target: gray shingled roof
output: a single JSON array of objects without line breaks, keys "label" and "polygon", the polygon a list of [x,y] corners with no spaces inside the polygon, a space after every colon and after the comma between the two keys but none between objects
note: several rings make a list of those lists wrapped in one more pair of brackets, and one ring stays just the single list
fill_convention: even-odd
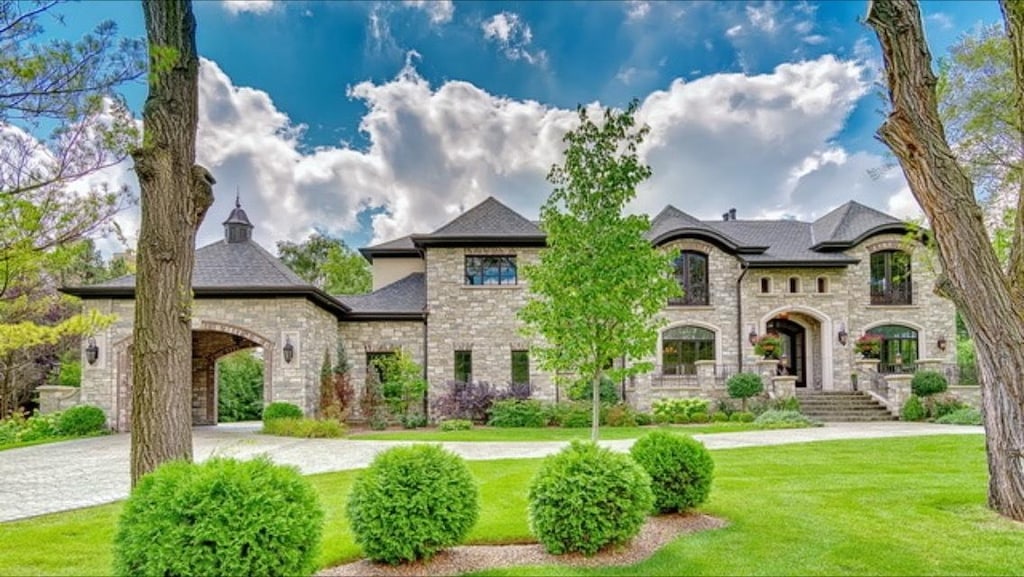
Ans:
[{"label": "gray shingled roof", "polygon": [[482,202],[428,235],[414,235],[414,240],[442,240],[448,238],[460,238],[475,237],[479,238],[498,237],[504,238],[519,237],[526,239],[544,238],[544,234],[535,224],[493,197],[489,197]]},{"label": "gray shingled roof", "polygon": [[701,221],[671,205],[667,205],[651,222],[651,227],[646,236],[650,241],[657,243],[667,236],[675,232],[705,233],[711,235],[732,248],[740,246],[738,242],[722,232],[711,227],[705,222]]},{"label": "gray shingled roof", "polygon": [[338,295],[334,297],[351,309],[351,315],[358,316],[422,315],[426,307],[426,282],[424,273],[413,273],[395,282],[368,294],[360,295]]},{"label": "gray shingled roof", "polygon": [[856,263],[856,259],[852,259],[841,252],[821,252],[812,250],[812,224],[794,220],[732,220],[728,221],[710,221],[705,224],[736,240],[740,245],[767,247],[762,253],[741,255],[743,259],[751,264],[810,263],[825,265],[832,264],[839,265]]},{"label": "gray shingled roof", "polygon": [[903,222],[889,215],[851,200],[813,222],[811,245],[817,247],[823,245],[841,246],[855,244],[865,235],[881,228],[903,226]]},{"label": "gray shingled roof", "polygon": [[360,248],[359,251],[366,259],[372,261],[373,257],[391,255],[396,257],[419,255],[419,250],[414,243],[411,235],[407,235],[402,237],[367,247]]},{"label": "gray shingled roof", "polygon": [[[195,254],[195,266],[193,274],[193,288],[232,288],[247,287],[314,288],[254,241],[231,243],[222,240],[198,249]],[[135,275],[128,275],[107,282],[89,286],[90,289],[113,288],[131,288],[135,286]]]}]

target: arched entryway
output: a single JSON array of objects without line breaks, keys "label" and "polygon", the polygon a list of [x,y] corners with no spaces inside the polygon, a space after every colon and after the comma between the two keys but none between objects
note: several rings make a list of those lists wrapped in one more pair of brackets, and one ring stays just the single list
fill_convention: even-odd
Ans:
[{"label": "arched entryway", "polygon": [[776,334],[782,339],[782,351],[779,361],[779,368],[780,374],[791,375],[797,377],[795,384],[796,388],[807,388],[808,379],[807,345],[806,338],[807,331],[804,326],[795,322],[788,318],[776,318],[769,321],[766,329],[768,334]]},{"label": "arched entryway", "polygon": [[[192,375],[191,400],[193,425],[214,425],[218,423],[217,400],[217,360],[236,351],[251,348],[262,347],[264,351],[273,350],[273,342],[263,336],[238,326],[218,322],[202,321],[192,332]],[[115,352],[117,360],[116,430],[124,432],[131,428],[132,351],[131,339],[129,338],[115,345]],[[272,399],[273,355],[264,355],[263,384],[263,399]]]}]

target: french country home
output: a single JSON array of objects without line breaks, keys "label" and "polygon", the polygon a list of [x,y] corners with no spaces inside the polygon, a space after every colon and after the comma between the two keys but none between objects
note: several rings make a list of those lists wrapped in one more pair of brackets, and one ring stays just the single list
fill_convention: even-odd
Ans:
[{"label": "french country home", "polygon": [[[952,303],[931,292],[938,266],[912,225],[861,204],[850,201],[814,221],[740,219],[732,209],[713,221],[700,220],[671,205],[652,219],[648,238],[654,246],[678,252],[674,272],[684,296],[668,301],[660,313],[664,323],[649,359],[655,369],[618,384],[623,399],[644,410],[657,398],[686,396],[721,397],[728,377],[741,371],[761,373],[769,384],[769,395],[810,395],[859,390],[891,408],[901,406],[909,374],[921,367],[943,371],[955,383],[955,312]],[[340,338],[348,353],[355,389],[360,390],[374,357],[404,350],[422,367],[429,384],[428,402],[456,381],[529,384],[533,398],[556,401],[564,394],[530,356],[535,343],[522,336],[517,312],[529,298],[529,287],[520,270],[523,264],[537,262],[546,240],[538,225],[491,197],[431,233],[411,235],[360,249],[373,268],[373,291],[362,295],[330,295],[304,282],[252,239],[253,226],[238,204],[224,223],[225,238],[197,250],[193,287],[193,423],[217,423],[216,359],[237,350],[261,346],[265,365],[264,400],[294,402],[311,415],[317,410],[320,366]],[[63,289],[83,299],[86,308],[117,316],[116,322],[84,341],[81,402],[101,406],[115,430],[129,429],[134,278],[129,276],[98,285]],[[769,342],[779,347],[764,351]]]}]

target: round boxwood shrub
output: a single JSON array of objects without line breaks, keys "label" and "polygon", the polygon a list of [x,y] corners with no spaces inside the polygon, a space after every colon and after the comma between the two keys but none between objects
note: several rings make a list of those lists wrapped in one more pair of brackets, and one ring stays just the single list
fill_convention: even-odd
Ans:
[{"label": "round boxwood shrub", "polygon": [[627,455],[614,453],[591,442],[573,441],[571,445],[545,460],[531,482],[528,492],[529,520],[531,531],[550,554],[576,552],[591,555],[608,545],[625,543],[638,533],[654,504],[649,475]]},{"label": "round boxwood shrub", "polygon": [[310,575],[316,568],[316,560],[322,529],[323,512],[308,481],[293,467],[274,465],[264,456],[248,462],[218,457],[201,464],[170,462],[140,480],[124,506],[114,541],[114,572],[118,575],[193,575],[216,576],[258,575]]},{"label": "round boxwood shrub", "polygon": [[763,382],[760,376],[754,373],[737,373],[728,379],[726,383],[729,397],[741,399],[742,405],[742,411],[746,412],[746,400],[751,397],[758,395],[763,391]]},{"label": "round boxwood shrub", "polygon": [[702,443],[688,436],[682,436],[663,431],[655,431],[642,437],[635,442],[630,451],[632,458],[644,468],[651,478],[651,486],[655,500],[654,505],[657,510],[664,513],[687,510],[703,503],[707,498],[710,491],[714,467],[714,463],[709,452]]},{"label": "round boxwood shrub", "polygon": [[58,416],[57,427],[61,435],[76,436],[86,435],[104,430],[106,426],[106,416],[100,408],[88,405],[81,405],[67,409]]},{"label": "round boxwood shrub", "polygon": [[913,394],[919,397],[926,397],[946,391],[948,387],[947,381],[944,375],[935,371],[919,371],[914,374],[911,383],[911,387]]},{"label": "round boxwood shrub", "polygon": [[474,480],[465,462],[458,456],[434,444],[392,448],[379,454],[354,483],[347,507],[347,516],[356,541],[368,558],[392,564],[428,558],[447,547],[459,544],[475,523],[479,514],[478,491]]},{"label": "round boxwood shrub", "polygon": [[265,423],[271,420],[285,418],[300,419],[305,416],[302,411],[298,406],[291,403],[283,402],[272,402],[264,408],[262,418]]},{"label": "round boxwood shrub", "polygon": [[913,393],[902,406],[900,415],[902,420],[907,421],[919,421],[924,420],[927,416],[927,412],[923,404],[918,396]]}]

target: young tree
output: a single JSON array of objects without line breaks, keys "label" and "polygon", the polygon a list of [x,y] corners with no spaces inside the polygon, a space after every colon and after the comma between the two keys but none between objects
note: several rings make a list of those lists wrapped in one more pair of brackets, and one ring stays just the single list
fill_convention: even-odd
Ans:
[{"label": "young tree", "polygon": [[313,232],[306,241],[298,244],[288,241],[278,241],[277,248],[281,261],[294,271],[299,277],[331,294],[356,294],[368,292],[371,288],[372,278],[369,265],[365,259],[346,245],[343,240]]},{"label": "young tree", "polygon": [[149,46],[149,91],[143,114],[145,131],[142,146],[132,152],[141,190],[141,219],[137,263],[133,357],[131,477],[133,486],[143,476],[165,461],[192,459],[191,414],[191,316],[195,234],[213,200],[212,187],[214,181],[207,170],[195,164],[195,146],[198,115],[198,60],[195,41],[195,23],[190,0],[143,0],[143,6]]},{"label": "young tree", "polygon": [[[972,182],[951,151],[938,110],[937,85],[917,3],[909,0],[876,0],[868,4],[867,23],[875,30],[882,47],[891,111],[877,134],[899,160],[912,192],[928,218],[934,234],[943,271],[936,284],[936,292],[952,299],[962,313],[975,342],[978,366],[980,370],[989,475],[989,506],[1000,514],[1024,521],[1024,346],[1024,229],[1019,197],[1008,264],[1004,271],[991,245]],[[1001,4],[1010,42],[1015,81],[1013,104],[1018,126],[1024,118],[1024,4],[1003,0]]]},{"label": "young tree", "polygon": [[[592,122],[584,108],[579,109],[580,126],[565,135],[567,146],[562,166],[553,166],[547,179],[556,187],[541,209],[541,227],[546,233],[547,248],[541,253],[539,265],[522,267],[532,298],[519,312],[529,334],[543,337],[544,344],[535,348],[541,366],[552,372],[569,372],[591,383],[593,410],[592,438],[597,441],[600,403],[600,381],[605,374],[615,381],[651,368],[649,363],[636,363],[634,359],[649,357],[656,344],[658,323],[654,316],[680,288],[672,279],[672,256],[653,247],[645,237],[650,221],[645,215],[623,215],[626,205],[636,196],[636,187],[651,175],[650,168],[640,163],[635,151],[649,129],[635,125],[636,100],[623,112],[606,109],[601,123]],[[612,362],[622,358],[621,368]]]}]

